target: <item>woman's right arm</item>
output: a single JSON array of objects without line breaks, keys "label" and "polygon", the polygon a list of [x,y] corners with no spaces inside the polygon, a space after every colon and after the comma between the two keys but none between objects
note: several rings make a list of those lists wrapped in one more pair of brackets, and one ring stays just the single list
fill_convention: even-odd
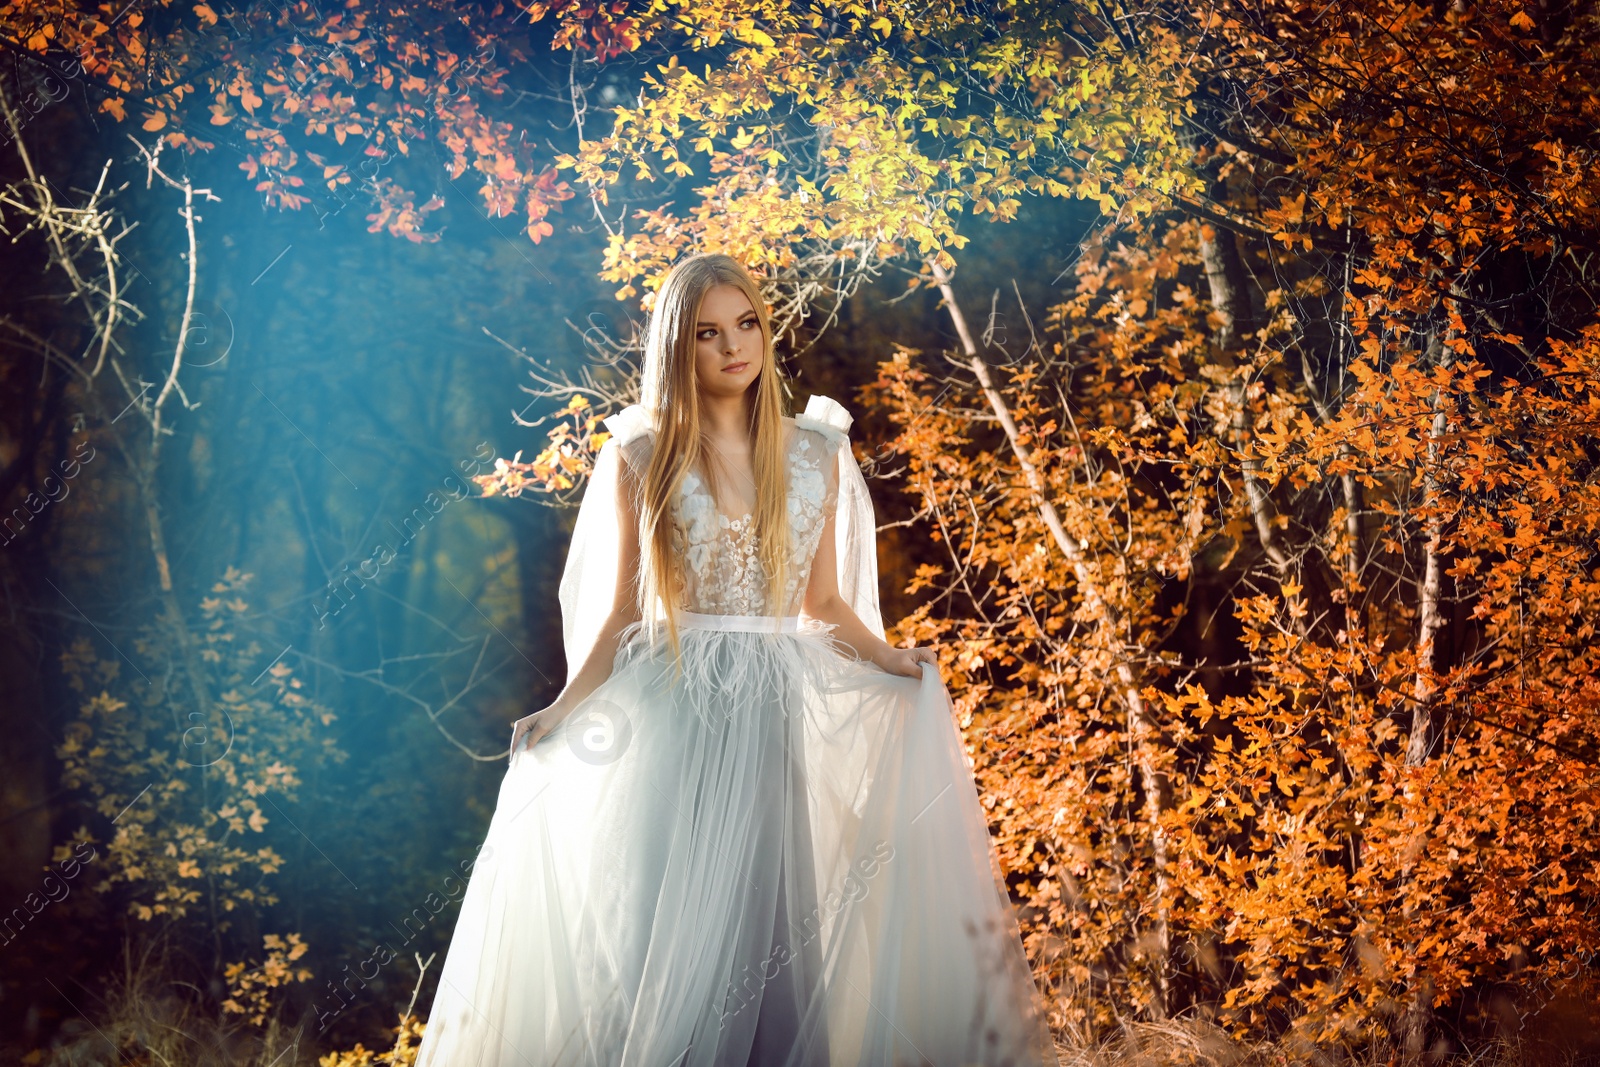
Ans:
[{"label": "woman's right arm", "polygon": [[587,656],[558,696],[549,706],[519,720],[514,725],[510,751],[513,755],[526,734],[529,747],[552,731],[609,677],[623,631],[640,618],[637,590],[637,582],[640,569],[640,548],[638,518],[639,479],[631,463],[625,457],[619,457],[620,468],[617,484],[618,557],[612,606]]}]

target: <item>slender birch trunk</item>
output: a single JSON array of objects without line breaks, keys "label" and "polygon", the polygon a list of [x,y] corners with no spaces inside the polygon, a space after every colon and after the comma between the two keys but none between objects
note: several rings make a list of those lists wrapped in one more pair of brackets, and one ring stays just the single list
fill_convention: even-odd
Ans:
[{"label": "slender birch trunk", "polygon": [[[1417,675],[1414,683],[1412,722],[1407,751],[1407,766],[1414,767],[1426,763],[1437,739],[1438,729],[1436,710],[1436,672],[1443,666],[1437,643],[1445,624],[1442,608],[1445,578],[1441,548],[1442,520],[1436,510],[1439,496],[1439,481],[1435,472],[1440,450],[1439,443],[1448,429],[1443,390],[1435,389],[1432,399],[1432,417],[1422,480],[1422,505],[1425,512],[1423,576],[1419,591],[1419,630],[1417,650]],[[1454,356],[1437,328],[1430,339],[1430,364],[1450,368]]]},{"label": "slender birch trunk", "polygon": [[[1439,645],[1444,628],[1445,562],[1442,546],[1443,520],[1437,512],[1441,484],[1436,473],[1441,441],[1448,429],[1446,402],[1443,389],[1435,389],[1432,398],[1432,416],[1421,485],[1424,516],[1423,572],[1419,590],[1419,624],[1416,654],[1417,672],[1412,691],[1412,718],[1406,753],[1406,768],[1420,767],[1430,759],[1440,733],[1437,674],[1445,666]],[[1433,1027],[1433,983],[1425,973],[1412,984],[1402,1021],[1401,1034],[1407,1062],[1422,1062]],[[1453,364],[1453,353],[1446,341],[1444,326],[1436,325],[1429,336],[1428,351],[1430,365],[1448,367]]]},{"label": "slender birch trunk", "polygon": [[1157,1016],[1165,1018],[1170,1006],[1170,930],[1165,902],[1168,884],[1169,847],[1161,819],[1170,806],[1170,784],[1157,756],[1162,733],[1141,692],[1141,678],[1124,656],[1115,650],[1123,644],[1121,612],[1107,600],[1083,550],[1067,532],[1050,497],[1048,485],[1027,446],[1023,442],[1012,414],[977,346],[945,270],[931,257],[927,261],[957,332],[968,367],[979,384],[1036,499],[1035,509],[1071,568],[1086,602],[1116,658],[1115,674],[1128,719],[1143,795],[1143,816],[1151,835],[1157,895],[1153,981]]},{"label": "slender birch trunk", "polygon": [[[1225,403],[1228,414],[1227,431],[1232,446],[1246,451],[1239,463],[1250,515],[1264,553],[1272,565],[1285,592],[1292,620],[1304,619],[1299,566],[1282,544],[1276,523],[1277,513],[1269,492],[1260,477],[1260,461],[1248,455],[1251,428],[1244,377],[1235,377],[1225,388]],[[1254,321],[1244,268],[1232,236],[1207,223],[1200,223],[1200,253],[1207,276],[1213,309],[1221,320],[1214,338],[1222,367],[1231,370],[1237,367],[1237,353]]]}]

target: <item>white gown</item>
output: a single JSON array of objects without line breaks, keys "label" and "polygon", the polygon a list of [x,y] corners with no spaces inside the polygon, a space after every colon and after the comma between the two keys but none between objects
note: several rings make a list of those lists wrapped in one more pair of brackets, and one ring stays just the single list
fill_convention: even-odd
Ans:
[{"label": "white gown", "polygon": [[[816,620],[765,614],[765,583],[748,519],[723,516],[700,478],[684,479],[676,509],[677,543],[688,559],[680,658],[641,630],[626,635],[609,679],[556,731],[513,756],[466,891],[416,1062],[419,1067],[834,1067],[1057,1063],[945,689],[932,666],[917,679],[893,676],[844,652]],[[827,518],[834,515],[841,595],[880,634],[870,499],[846,440],[850,418],[838,404],[817,396],[789,432],[790,610],[796,610]],[[581,663],[611,602],[616,563],[614,495],[619,462],[643,463],[654,440],[642,408],[614,415],[575,529],[561,594],[569,664]]]}]

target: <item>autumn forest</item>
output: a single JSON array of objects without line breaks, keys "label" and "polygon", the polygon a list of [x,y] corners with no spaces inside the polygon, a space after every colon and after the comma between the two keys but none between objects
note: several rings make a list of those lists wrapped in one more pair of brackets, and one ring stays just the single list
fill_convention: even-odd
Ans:
[{"label": "autumn forest", "polygon": [[844,402],[877,511],[884,614],[894,640],[935,646],[1062,1064],[1580,1064],[1600,1056],[1600,98],[1600,5],[1590,0],[838,0],[406,0],[0,1],[0,732],[0,1063],[363,1067],[412,1063],[466,876],[494,805],[512,722],[552,698],[565,674],[556,592],[575,509],[613,413],[637,398],[643,334],[663,275],[688,252],[726,251],[762,280],[793,409],[820,393]]}]

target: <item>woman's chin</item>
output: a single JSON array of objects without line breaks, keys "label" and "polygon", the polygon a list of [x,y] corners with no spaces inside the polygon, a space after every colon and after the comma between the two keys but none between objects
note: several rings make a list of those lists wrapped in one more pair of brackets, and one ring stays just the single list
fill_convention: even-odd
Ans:
[{"label": "woman's chin", "polygon": [[701,394],[709,399],[734,399],[743,397],[753,392],[758,375],[754,374],[734,376],[720,373],[709,381],[702,380],[698,383]]}]

